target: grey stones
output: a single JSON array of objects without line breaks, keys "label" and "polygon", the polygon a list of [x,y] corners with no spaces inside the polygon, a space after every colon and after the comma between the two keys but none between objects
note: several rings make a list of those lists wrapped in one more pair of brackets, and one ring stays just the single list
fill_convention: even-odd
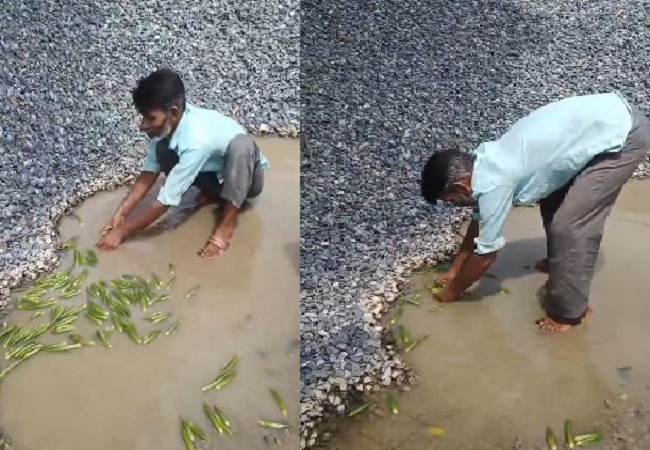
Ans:
[{"label": "grey stones", "polygon": [[[238,119],[253,133],[259,132],[296,135],[300,132],[299,99],[299,32],[298,1],[281,0],[257,4],[224,3],[217,7],[180,5],[165,0],[152,3],[118,3],[107,7],[74,0],[62,2],[29,0],[25,2],[5,2],[0,13],[0,57],[4,62],[0,71],[0,153],[2,160],[0,176],[0,288],[8,289],[53,267],[52,256],[57,238],[53,227],[60,216],[98,190],[111,189],[130,181],[140,168],[147,144],[132,122],[135,116],[130,91],[138,78],[163,65],[168,65],[181,73],[188,87],[188,100],[230,114],[236,103]],[[7,280],[1,274],[28,262],[33,266]],[[213,33],[215,26],[224,33]]]},{"label": "grey stones", "polygon": [[[330,5],[310,0],[301,3],[303,36],[301,42],[302,102],[301,219],[301,402],[343,414],[342,406],[373,385],[408,381],[395,352],[380,346],[379,318],[397,296],[399,282],[427,263],[444,260],[457,248],[455,231],[470,212],[464,208],[427,205],[419,194],[419,174],[428,156],[435,150],[455,146],[469,150],[503,132],[512,122],[533,109],[563,96],[619,89],[634,102],[650,112],[650,91],[646,85],[644,40],[632,37],[647,35],[643,9],[636,1],[583,3],[554,0],[541,6],[527,0],[496,2],[401,1],[389,4],[375,0],[363,2],[340,1]],[[340,393],[342,404],[334,407],[328,397],[317,399],[313,393],[328,381],[339,384],[343,374],[348,388]],[[650,171],[647,161],[634,176],[647,177]],[[350,39],[336,39],[334,29]],[[626,12],[613,25],[618,10]],[[317,370],[309,361],[322,361]]]}]

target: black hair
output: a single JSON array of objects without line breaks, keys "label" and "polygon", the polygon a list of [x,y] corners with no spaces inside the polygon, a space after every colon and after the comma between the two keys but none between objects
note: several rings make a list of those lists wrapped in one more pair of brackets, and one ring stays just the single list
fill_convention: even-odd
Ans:
[{"label": "black hair", "polygon": [[429,204],[435,204],[446,189],[454,182],[470,174],[472,169],[473,161],[470,155],[457,149],[447,149],[436,152],[430,156],[421,173],[421,194]]},{"label": "black hair", "polygon": [[184,84],[179,74],[167,68],[163,68],[155,71],[143,78],[139,80],[137,86],[132,92],[133,101],[136,108],[140,113],[145,113],[154,109],[159,109],[166,110],[173,106],[178,106],[183,112],[186,105]]}]

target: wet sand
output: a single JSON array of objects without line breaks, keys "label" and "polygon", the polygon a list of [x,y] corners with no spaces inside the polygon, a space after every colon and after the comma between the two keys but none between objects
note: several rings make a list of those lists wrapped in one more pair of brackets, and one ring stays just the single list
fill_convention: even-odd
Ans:
[{"label": "wet sand", "polygon": [[[153,271],[168,280],[168,263],[175,264],[177,281],[171,292],[171,300],[153,305],[145,314],[134,307],[135,321],[141,334],[152,329],[166,329],[175,320],[181,320],[178,330],[169,336],[161,335],[148,346],[137,346],[118,331],[112,334],[113,349],[106,349],[99,344],[64,354],[39,354],[11,373],[3,382],[0,403],[0,422],[18,450],[177,450],[181,448],[179,416],[196,421],[209,432],[212,442],[203,449],[267,449],[263,436],[273,434],[257,425],[257,419],[286,420],[297,429],[299,415],[299,140],[257,139],[271,166],[266,175],[264,193],[241,215],[230,250],[220,260],[203,260],[196,255],[216,225],[213,207],[206,207],[180,221],[193,206],[192,195],[184,197],[184,207],[170,213],[161,222],[166,231],[129,240],[114,252],[98,252],[99,264],[90,270],[89,282],[99,278],[109,280],[125,273],[149,278]],[[63,219],[60,229],[62,241],[79,234],[81,250],[92,247],[98,239],[99,231],[128,190],[124,188],[117,191],[98,193],[76,210],[84,226],[71,218]],[[211,381],[233,354],[241,355],[236,381],[222,390],[203,393],[200,387]],[[237,436],[215,435],[201,408],[204,401],[219,406],[227,415]],[[158,327],[138,318],[159,310],[174,314]],[[288,418],[282,417],[267,388],[277,389],[288,405]],[[76,331],[91,338],[97,327],[80,314]],[[10,324],[29,322],[30,311],[13,311],[6,320]],[[294,432],[282,440],[285,448],[298,448],[298,435]],[[184,295],[192,286],[201,285],[195,297],[185,300]],[[59,302],[65,305],[83,304],[85,296]],[[67,335],[61,335],[48,341],[61,343]],[[32,320],[30,325],[44,322],[44,318]],[[63,261],[64,268],[70,264],[70,257]]]},{"label": "wet sand", "polygon": [[[650,404],[650,362],[645,344],[650,337],[647,266],[650,261],[650,183],[632,182],[628,184],[607,224],[596,275],[592,285],[591,300],[594,316],[590,323],[559,335],[542,335],[534,325],[534,320],[543,315],[538,303],[538,293],[546,278],[531,268],[545,253],[545,240],[537,208],[516,208],[506,223],[507,245],[490,271],[495,277],[484,279],[467,301],[449,305],[440,305],[425,292],[425,284],[435,276],[431,273],[414,275],[409,291],[422,302],[422,309],[407,304],[402,322],[414,338],[428,333],[429,339],[404,357],[420,377],[411,391],[399,395],[400,415],[389,415],[382,399],[378,398],[381,411],[346,421],[330,444],[329,449],[369,450],[380,449],[512,449],[517,437],[526,448],[547,448],[542,446],[546,425],[552,426],[561,442],[563,421],[572,418],[576,433],[591,432],[598,423],[609,424],[613,417],[628,417],[630,427],[648,427],[643,416],[625,415],[641,404]],[[443,427],[447,432],[441,437],[428,436],[427,427]],[[643,442],[615,448],[650,448],[649,437]],[[504,287],[511,293],[494,294]],[[438,305],[443,311],[428,312]]]}]

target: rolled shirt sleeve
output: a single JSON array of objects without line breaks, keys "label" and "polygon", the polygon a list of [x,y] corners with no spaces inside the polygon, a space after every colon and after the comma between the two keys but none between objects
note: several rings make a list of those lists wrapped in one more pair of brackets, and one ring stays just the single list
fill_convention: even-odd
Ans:
[{"label": "rolled shirt sleeve", "polygon": [[157,200],[164,205],[169,206],[179,206],[182,195],[187,191],[198,175],[204,165],[211,155],[208,151],[191,149],[184,151],[179,154],[179,161],[169,173],[163,186],[158,195]]},{"label": "rolled shirt sleeve", "polygon": [[482,255],[498,251],[505,245],[505,240],[503,236],[503,230],[506,218],[508,213],[512,207],[514,195],[514,188],[511,186],[499,186],[479,195],[478,201],[479,215],[479,233],[475,241],[477,253]]},{"label": "rolled shirt sleeve", "polygon": [[149,146],[149,150],[145,159],[143,167],[143,170],[149,172],[160,172],[160,166],[157,160],[156,151],[156,143],[152,141]]}]

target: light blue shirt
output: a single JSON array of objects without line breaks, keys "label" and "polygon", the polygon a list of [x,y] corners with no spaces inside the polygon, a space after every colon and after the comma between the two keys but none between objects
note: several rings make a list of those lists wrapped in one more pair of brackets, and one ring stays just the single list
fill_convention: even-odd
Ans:
[{"label": "light blue shirt", "polygon": [[474,152],[475,159],[471,181],[472,195],[478,206],[474,211],[474,219],[479,221],[479,235],[475,240],[477,253],[486,254],[500,250],[504,245],[503,229],[506,217],[515,202],[525,205],[537,202],[565,185],[576,175],[597,155],[608,152],[619,152],[623,146],[631,129],[632,119],[628,102],[617,92],[571,97],[548,104],[516,122],[499,140],[482,143]]},{"label": "light blue shirt", "polygon": [[[180,121],[170,140],[170,148],[178,154],[179,162],[169,173],[157,197],[158,201],[164,205],[171,206],[180,205],[181,197],[189,188],[200,172],[216,171],[218,181],[223,183],[224,160],[227,148],[231,140],[239,134],[246,134],[246,130],[236,121],[216,111],[197,107],[186,102],[186,108]],[[152,140],[144,164],[143,171],[161,172],[156,156],[156,142]],[[262,169],[268,169],[268,161],[264,156],[260,155]]]}]

